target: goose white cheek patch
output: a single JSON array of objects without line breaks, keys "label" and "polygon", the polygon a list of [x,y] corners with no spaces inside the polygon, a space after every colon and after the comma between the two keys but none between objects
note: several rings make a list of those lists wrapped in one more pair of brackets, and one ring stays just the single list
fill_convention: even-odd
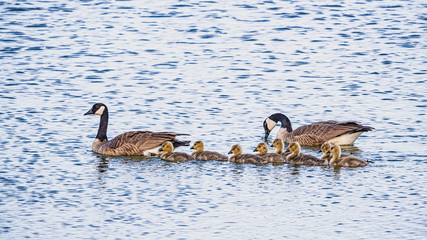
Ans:
[{"label": "goose white cheek patch", "polygon": [[106,107],[102,106],[93,114],[98,115],[102,115],[105,109],[105,108]]},{"label": "goose white cheek patch", "polygon": [[270,130],[272,130],[276,125],[278,123],[268,118],[266,120],[267,128]]}]

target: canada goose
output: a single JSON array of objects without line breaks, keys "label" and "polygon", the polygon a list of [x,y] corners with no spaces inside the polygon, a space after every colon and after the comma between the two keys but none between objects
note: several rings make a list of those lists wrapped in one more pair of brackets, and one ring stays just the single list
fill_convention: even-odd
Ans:
[{"label": "canada goose", "polygon": [[172,132],[162,132],[140,131],[132,131],[123,133],[108,141],[107,137],[108,117],[108,109],[106,105],[102,103],[95,103],[89,111],[84,114],[85,115],[93,114],[96,115],[100,115],[100,122],[97,135],[92,145],[93,152],[101,154],[117,156],[122,155],[146,155],[159,154],[159,150],[162,143],[166,141],[171,141],[175,147],[184,146],[188,146],[191,141],[179,141],[175,136],[182,135],[190,135],[188,134],[180,134]]},{"label": "canada goose", "polygon": [[286,158],[291,152],[289,151],[285,151],[284,153],[284,143],[282,139],[275,139],[272,144],[271,147],[275,147],[276,149],[276,154],[279,154]]},{"label": "canada goose", "polygon": [[204,145],[203,141],[196,141],[191,148],[195,150],[196,151],[192,153],[192,156],[200,160],[207,160],[224,161],[228,161],[228,156],[226,156],[217,152],[208,151],[204,151]]},{"label": "canada goose", "polygon": [[[324,159],[330,161],[332,159],[332,155],[330,151],[331,147],[332,147],[333,143],[327,141],[321,145],[321,152],[325,153],[321,156],[321,159]],[[346,157],[350,155],[345,154],[341,154],[342,157]]]},{"label": "canada goose", "polygon": [[338,122],[334,120],[317,122],[299,127],[293,131],[290,120],[284,114],[276,113],[265,119],[263,125],[265,132],[265,138],[267,139],[271,131],[277,124],[277,122],[281,122],[281,126],[277,133],[277,137],[282,139],[286,142],[298,142],[303,145],[317,146],[322,144],[326,141],[328,141],[342,145],[347,145],[351,144],[364,132],[370,131],[374,129],[373,127],[363,126],[354,121],[348,121]]},{"label": "canada goose", "polygon": [[292,164],[303,165],[328,165],[328,161],[326,160],[322,160],[314,156],[302,153],[301,152],[301,148],[299,143],[298,142],[294,142],[289,144],[289,149],[292,153],[291,154],[287,156],[287,162]]},{"label": "canada goose", "polygon": [[239,163],[244,163],[261,164],[268,163],[267,161],[262,158],[259,157],[259,156],[251,154],[242,154],[242,149],[240,145],[238,144],[234,145],[233,145],[229,153],[227,154],[233,154],[235,155],[230,158],[230,162]]},{"label": "canada goose", "polygon": [[331,147],[330,152],[333,156],[331,160],[330,161],[330,165],[340,167],[354,167],[365,166],[369,164],[365,161],[361,159],[354,156],[344,156],[346,157],[341,156],[341,149],[339,145],[334,143]]},{"label": "canada goose", "polygon": [[254,152],[259,152],[258,156],[265,159],[266,160],[271,163],[281,163],[286,162],[286,157],[282,155],[275,153],[268,153],[268,146],[267,144],[263,142],[264,143],[259,143],[257,146],[254,150]]},{"label": "canada goose", "polygon": [[181,162],[194,160],[196,159],[192,156],[188,154],[181,152],[174,152],[173,153],[174,149],[172,142],[168,141],[162,143],[160,150],[160,151],[164,151],[163,152],[160,156],[161,159],[168,161]]}]

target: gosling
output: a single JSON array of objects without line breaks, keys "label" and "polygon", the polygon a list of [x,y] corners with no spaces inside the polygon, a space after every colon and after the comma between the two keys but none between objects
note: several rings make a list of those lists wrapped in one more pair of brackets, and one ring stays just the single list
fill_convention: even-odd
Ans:
[{"label": "gosling", "polygon": [[328,165],[328,161],[326,160],[322,160],[314,156],[302,153],[301,152],[301,148],[299,143],[298,142],[294,142],[289,144],[289,149],[292,153],[291,154],[287,156],[287,162],[291,164],[302,165],[320,165],[318,166],[324,165]]},{"label": "gosling", "polygon": [[272,144],[271,147],[275,147],[276,148],[276,152],[274,153],[281,155],[286,159],[286,157],[290,154],[292,153],[289,151],[284,152],[284,143],[283,139],[278,139],[280,138],[276,139],[275,139]]},{"label": "gosling", "polygon": [[281,163],[286,162],[286,160],[285,156],[275,153],[268,153],[268,146],[266,143],[262,142],[261,144],[260,142],[254,150],[254,152],[259,152],[258,156],[266,160],[270,163]]},{"label": "gosling", "polygon": [[230,158],[230,162],[237,163],[246,163],[259,164],[263,164],[268,163],[267,161],[260,157],[256,155],[250,154],[242,154],[242,149],[240,145],[238,144],[234,145],[233,145],[229,153],[227,154],[235,154]]},{"label": "gosling", "polygon": [[[331,148],[334,144],[329,141],[325,141],[321,146],[321,152],[325,153],[321,156],[321,159],[327,160],[328,162],[332,159],[332,155],[330,151]],[[341,154],[341,157],[346,157],[351,155],[345,154]]]},{"label": "gosling", "polygon": [[331,160],[330,161],[330,165],[338,167],[352,167],[367,166],[368,164],[367,162],[361,159],[354,156],[341,156],[341,149],[339,145],[335,144],[331,146],[330,152],[333,156]]},{"label": "gosling", "polygon": [[204,145],[203,141],[196,141],[191,148],[195,150],[191,155],[195,158],[199,160],[205,160],[224,161],[228,161],[228,156],[221,154],[217,152],[209,151],[204,151]]},{"label": "gosling", "polygon": [[194,160],[196,159],[192,156],[188,154],[181,152],[174,152],[173,153],[174,149],[172,142],[168,141],[162,143],[160,150],[161,151],[163,151],[164,152],[160,155],[161,159],[168,161],[177,162],[182,162]]}]

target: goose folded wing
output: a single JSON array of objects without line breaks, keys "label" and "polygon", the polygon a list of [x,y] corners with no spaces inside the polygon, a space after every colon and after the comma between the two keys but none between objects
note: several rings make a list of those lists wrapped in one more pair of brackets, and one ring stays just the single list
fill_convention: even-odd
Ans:
[{"label": "goose folded wing", "polygon": [[114,138],[108,142],[108,146],[113,149],[121,147],[125,145],[132,145],[137,148],[141,150],[145,150],[152,149],[159,146],[166,141],[176,141],[176,135],[186,135],[184,134],[178,134],[171,132],[162,132],[140,131],[130,131],[132,132],[127,132],[119,135]]},{"label": "goose folded wing", "polygon": [[361,125],[354,121],[336,122],[338,121],[323,121],[321,122],[316,122],[308,125],[302,126],[298,128],[291,132],[292,135],[296,137],[297,136],[309,135],[312,137],[319,138],[324,141],[340,136],[344,134],[352,133],[360,131],[367,131],[365,127]]}]

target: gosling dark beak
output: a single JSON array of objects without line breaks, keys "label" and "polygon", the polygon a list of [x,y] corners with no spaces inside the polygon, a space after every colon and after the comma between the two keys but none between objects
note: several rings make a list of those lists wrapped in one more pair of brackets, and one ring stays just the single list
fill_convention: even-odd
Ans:
[{"label": "gosling dark beak", "polygon": [[189,149],[194,149],[194,146],[193,146]]},{"label": "gosling dark beak", "polygon": [[272,145],[274,144],[270,145],[270,147],[275,147]]},{"label": "gosling dark beak", "polygon": [[228,153],[228,154],[232,154],[232,153],[231,149]]},{"label": "gosling dark beak", "polygon": [[84,114],[85,115],[95,114],[94,113],[91,108],[89,111]]},{"label": "gosling dark beak", "polygon": [[322,152],[322,150],[319,150],[318,153]]},{"label": "gosling dark beak", "polygon": [[164,150],[161,148],[158,150],[161,152]]},{"label": "gosling dark beak", "polygon": [[252,151],[254,152],[258,152],[257,148],[256,148]]}]

